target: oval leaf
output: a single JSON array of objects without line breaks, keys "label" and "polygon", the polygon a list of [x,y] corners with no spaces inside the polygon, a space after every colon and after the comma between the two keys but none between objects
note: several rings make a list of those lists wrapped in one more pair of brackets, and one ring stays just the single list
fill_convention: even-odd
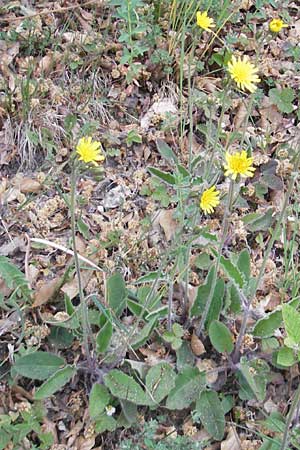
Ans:
[{"label": "oval leaf", "polygon": [[170,392],[166,404],[167,408],[172,409],[176,409],[180,410],[186,408],[194,401],[196,396],[205,385],[205,375],[196,368],[187,367],[182,373],[178,374],[175,380],[175,386]]},{"label": "oval leaf", "polygon": [[108,390],[106,386],[95,383],[92,388],[89,398],[89,410],[91,418],[94,419],[98,417],[104,410],[105,408],[109,403],[111,398]]},{"label": "oval leaf", "polygon": [[46,352],[38,351],[24,356],[18,359],[13,367],[16,372],[20,375],[24,376],[31,379],[42,380],[46,379],[57,371],[57,370],[65,365],[64,359],[56,355]]},{"label": "oval leaf", "polygon": [[211,342],[213,346],[218,352],[223,353],[225,352],[230,353],[232,352],[234,347],[232,339],[232,335],[228,329],[225,325],[218,321],[213,321],[209,328],[209,335]]},{"label": "oval leaf", "polygon": [[55,373],[46,381],[38,388],[34,396],[36,400],[41,400],[51,396],[57,391],[61,389],[73,376],[76,372],[75,368],[71,366],[67,366],[60,370]]},{"label": "oval leaf", "polygon": [[201,422],[206,430],[214,439],[218,440],[222,440],[224,435],[225,425],[225,418],[223,408],[221,403],[216,392],[211,390],[201,391],[199,398],[196,403],[196,409],[200,417]]},{"label": "oval leaf", "polygon": [[160,403],[169,393],[175,385],[175,381],[176,375],[172,368],[169,364],[162,362],[151,368],[148,372],[146,378],[146,386],[153,399],[156,403]]},{"label": "oval leaf", "polygon": [[133,378],[122,372],[116,369],[114,369],[104,377],[104,381],[105,385],[109,388],[110,392],[117,398],[129,401],[135,404],[142,405],[147,405],[151,402],[149,398],[145,393],[141,387]]}]

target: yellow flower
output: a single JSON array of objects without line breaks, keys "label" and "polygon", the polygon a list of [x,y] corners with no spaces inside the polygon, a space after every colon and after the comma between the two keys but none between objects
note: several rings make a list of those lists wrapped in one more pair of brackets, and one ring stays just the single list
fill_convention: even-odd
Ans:
[{"label": "yellow flower", "polygon": [[248,89],[252,94],[256,89],[255,83],[258,83],[260,80],[256,74],[258,70],[249,60],[247,55],[242,59],[240,56],[238,59],[234,56],[232,56],[231,60],[228,64],[228,68],[232,79],[237,83],[237,86],[243,90]]},{"label": "yellow flower", "polygon": [[76,148],[76,151],[79,156],[79,160],[81,160],[85,162],[86,163],[92,163],[97,166],[97,162],[101,162],[104,161],[105,157],[102,153],[101,148],[101,143],[97,141],[92,142],[92,138],[90,137],[84,137],[79,140],[79,141]]},{"label": "yellow flower", "polygon": [[214,20],[207,15],[207,11],[203,12],[198,11],[196,15],[197,23],[198,26],[203,29],[207,31],[210,31],[210,27],[211,28],[215,27]]},{"label": "yellow flower", "polygon": [[212,187],[208,189],[203,192],[200,201],[200,208],[207,214],[213,213],[214,212],[214,208],[220,203],[219,196],[220,195],[219,191],[217,191],[215,186],[212,186]]},{"label": "yellow flower", "polygon": [[288,27],[288,25],[284,23],[281,19],[277,18],[278,19],[274,19],[270,22],[269,27],[270,31],[276,33],[280,32],[282,29]]},{"label": "yellow flower", "polygon": [[253,157],[247,157],[247,153],[244,149],[240,152],[236,152],[231,154],[227,151],[225,155],[226,163],[224,166],[225,170],[225,176],[229,176],[235,181],[238,175],[245,178],[253,176],[255,171],[255,167],[252,167],[253,161]]}]

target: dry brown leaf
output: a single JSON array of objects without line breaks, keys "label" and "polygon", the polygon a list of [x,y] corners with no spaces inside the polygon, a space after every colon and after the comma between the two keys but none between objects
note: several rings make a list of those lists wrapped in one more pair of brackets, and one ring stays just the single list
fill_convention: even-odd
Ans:
[{"label": "dry brown leaf", "polygon": [[234,127],[237,131],[243,124],[245,125],[244,121],[248,114],[248,110],[243,100],[240,100],[238,105],[236,109],[235,116],[233,122]]},{"label": "dry brown leaf", "polygon": [[178,227],[178,223],[173,217],[175,210],[176,209],[171,209],[169,210],[161,210],[158,215],[156,220],[157,220],[160,226],[162,227],[167,240],[168,241],[169,241],[173,238],[176,231]]},{"label": "dry brown leaf", "polygon": [[95,440],[96,434],[94,436],[87,438],[83,436],[79,436],[79,437],[80,438],[76,439],[73,449],[76,450],[89,450],[93,449],[95,444]]},{"label": "dry brown leaf", "polygon": [[40,191],[42,187],[42,185],[36,180],[29,178],[23,178],[19,185],[21,193],[35,193]]},{"label": "dry brown leaf", "polygon": [[[71,281],[65,284],[64,285],[61,289],[61,291],[67,295],[71,300],[77,296],[79,292],[78,285],[78,279],[77,274]],[[81,271],[81,277],[82,285],[83,289],[84,289],[93,275],[93,271],[91,270],[87,270],[85,271]]]},{"label": "dry brown leaf", "polygon": [[42,75],[47,76],[50,72],[50,71],[54,69],[56,63],[60,55],[58,52],[49,52],[44,57],[43,56],[39,62],[38,67],[36,71],[36,75],[38,76]]},{"label": "dry brown leaf", "polygon": [[195,333],[193,333],[191,340],[191,348],[193,352],[196,356],[200,356],[202,354],[206,352],[206,350],[201,340],[197,337]]},{"label": "dry brown leaf", "polygon": [[221,443],[221,450],[239,450],[243,447],[241,447],[241,443],[237,433],[234,427],[231,427],[227,435],[225,440]]},{"label": "dry brown leaf", "polygon": [[213,384],[217,381],[218,377],[218,371],[213,369],[217,369],[217,365],[214,360],[208,359],[204,359],[200,360],[200,358],[196,363],[196,365],[200,371],[205,371],[206,375],[206,379],[208,384]]},{"label": "dry brown leaf", "polygon": [[38,307],[42,305],[47,303],[53,296],[58,289],[61,281],[61,277],[57,277],[52,280],[46,282],[39,287],[34,294],[34,302],[32,306],[34,307]]}]

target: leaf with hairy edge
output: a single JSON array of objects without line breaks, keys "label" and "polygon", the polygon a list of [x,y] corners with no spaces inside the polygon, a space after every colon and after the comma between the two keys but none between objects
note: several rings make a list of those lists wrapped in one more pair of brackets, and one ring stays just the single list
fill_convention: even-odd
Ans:
[{"label": "leaf with hairy edge", "polygon": [[166,142],[161,139],[157,139],[156,143],[157,147],[158,150],[162,157],[163,157],[169,161],[173,161],[176,165],[178,160],[176,156],[171,148]]},{"label": "leaf with hairy edge", "polygon": [[71,366],[67,366],[60,370],[55,373],[46,381],[39,387],[35,393],[34,398],[37,400],[41,400],[49,397],[59,390],[74,376],[76,372],[76,368]]},{"label": "leaf with hairy edge", "polygon": [[250,255],[248,249],[244,249],[240,252],[237,263],[237,267],[244,276],[247,281],[250,279],[251,272],[251,268]]},{"label": "leaf with hairy edge", "polygon": [[206,381],[205,378],[205,374],[200,372],[197,368],[188,367],[182,371],[182,373],[178,374],[175,380],[175,386],[170,392],[167,398],[166,405],[167,408],[180,410],[189,407],[192,402],[196,399],[198,394],[205,386]]},{"label": "leaf with hairy edge", "polygon": [[219,441],[223,439],[225,428],[225,417],[222,405],[220,401],[216,392],[212,390],[205,390],[201,392],[199,397],[196,403],[196,410],[200,417],[201,422],[208,433],[215,439]]},{"label": "leaf with hairy edge", "polygon": [[155,403],[160,403],[169,393],[173,389],[175,385],[175,381],[176,375],[174,371],[170,365],[166,363],[162,362],[151,368],[148,372],[146,376],[146,386],[150,394],[153,398]]},{"label": "leaf with hairy edge", "polygon": [[104,410],[107,405],[109,404],[111,397],[109,392],[106,386],[99,384],[95,383],[92,388],[89,398],[89,407],[90,417],[93,419],[97,418]]},{"label": "leaf with hairy edge", "polygon": [[232,335],[226,326],[222,323],[216,320],[214,320],[210,325],[209,330],[209,334],[210,340],[213,346],[218,352],[223,353],[225,352],[230,353],[233,351],[234,347],[232,337]]},{"label": "leaf with hairy edge", "polygon": [[138,405],[148,405],[152,402],[149,397],[143,390],[139,384],[135,381],[133,377],[129,376],[121,371],[116,369],[112,369],[104,378],[104,383],[115,397],[126,400]]},{"label": "leaf with hairy edge", "polygon": [[13,367],[18,374],[31,379],[44,380],[53,374],[59,369],[65,365],[65,360],[58,356],[51,353],[40,351],[36,351],[36,352],[26,355],[17,359]]},{"label": "leaf with hairy edge", "polygon": [[171,185],[175,185],[176,184],[176,180],[174,176],[166,172],[164,172],[153,167],[148,168],[148,170],[151,174],[159,178],[165,182]]}]

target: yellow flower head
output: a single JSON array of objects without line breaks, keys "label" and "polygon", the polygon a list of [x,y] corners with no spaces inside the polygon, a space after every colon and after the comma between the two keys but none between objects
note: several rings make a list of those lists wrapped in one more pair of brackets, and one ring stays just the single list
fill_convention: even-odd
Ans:
[{"label": "yellow flower head", "polygon": [[198,26],[203,29],[207,31],[211,30],[209,29],[215,27],[214,20],[207,15],[207,11],[203,12],[198,11],[196,15],[197,23]]},{"label": "yellow flower head", "polygon": [[217,191],[215,186],[212,186],[212,187],[204,191],[200,199],[200,208],[207,214],[209,214],[214,212],[214,208],[220,203],[219,196],[220,195],[219,191]]},{"label": "yellow flower head", "polygon": [[225,170],[225,176],[229,176],[235,181],[238,175],[245,178],[253,176],[255,171],[255,167],[252,167],[253,161],[253,157],[247,157],[247,153],[244,149],[240,152],[236,152],[231,154],[227,151],[225,155],[226,163],[224,166]]},{"label": "yellow flower head", "polygon": [[279,32],[284,28],[288,27],[288,25],[284,23],[281,19],[277,18],[278,19],[273,19],[269,24],[269,28],[271,32],[277,33]]},{"label": "yellow flower head", "polygon": [[104,161],[105,157],[102,153],[101,148],[101,143],[97,141],[92,142],[92,138],[90,137],[84,137],[79,140],[79,141],[76,148],[76,151],[79,156],[79,160],[81,160],[85,162],[86,163],[92,163],[97,166],[97,162],[101,162]]},{"label": "yellow flower head", "polygon": [[260,80],[256,74],[258,70],[249,60],[247,55],[243,57],[243,60],[240,56],[238,59],[234,56],[232,56],[231,60],[228,64],[228,69],[231,77],[236,83],[239,88],[243,90],[246,89],[252,93],[256,90],[255,82],[257,84]]}]

